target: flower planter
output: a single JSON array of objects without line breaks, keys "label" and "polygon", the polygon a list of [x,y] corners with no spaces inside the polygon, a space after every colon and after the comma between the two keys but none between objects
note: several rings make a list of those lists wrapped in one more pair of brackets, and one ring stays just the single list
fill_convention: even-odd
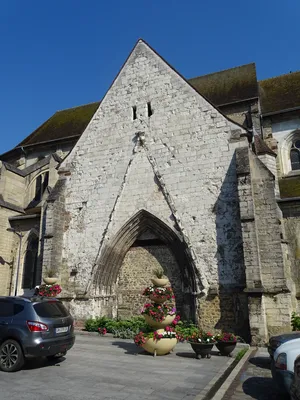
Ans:
[{"label": "flower planter", "polygon": [[155,320],[148,315],[145,315],[144,313],[144,317],[147,324],[154,328],[159,329],[165,328],[167,326],[171,325],[175,318],[175,314],[173,315],[167,315],[164,320],[160,322]]},{"label": "flower planter", "polygon": [[152,278],[151,280],[154,286],[159,287],[163,287],[167,286],[169,282],[168,279],[164,278]]},{"label": "flower planter", "polygon": [[52,285],[56,283],[58,279],[57,277],[44,277],[43,279],[44,283],[48,285]]},{"label": "flower planter", "polygon": [[156,297],[152,295],[151,296],[150,294],[149,299],[152,301],[157,304],[161,304],[167,301],[167,300],[166,296]]},{"label": "flower planter", "polygon": [[216,346],[222,356],[227,356],[231,357],[232,356],[231,352],[232,353],[236,346],[236,342],[230,342],[218,341],[216,344]]},{"label": "flower planter", "polygon": [[200,357],[203,358],[211,358],[211,352],[214,345],[214,343],[203,343],[189,342],[192,348],[196,354],[196,358],[199,359]]},{"label": "flower planter", "polygon": [[[157,340],[152,339],[154,338],[150,338],[148,339],[147,339],[146,343],[142,345],[145,351],[155,356],[158,355],[165,355],[169,353],[173,350],[177,343],[177,339],[175,338],[164,338]],[[156,332],[161,333],[165,330],[161,329],[160,329]]]}]

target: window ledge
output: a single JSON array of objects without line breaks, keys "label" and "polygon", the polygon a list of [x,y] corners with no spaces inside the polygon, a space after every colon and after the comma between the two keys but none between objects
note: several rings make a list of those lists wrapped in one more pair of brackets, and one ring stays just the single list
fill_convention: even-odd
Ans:
[{"label": "window ledge", "polygon": [[291,177],[300,176],[300,168],[299,170],[291,171],[281,177],[283,179],[289,178]]}]

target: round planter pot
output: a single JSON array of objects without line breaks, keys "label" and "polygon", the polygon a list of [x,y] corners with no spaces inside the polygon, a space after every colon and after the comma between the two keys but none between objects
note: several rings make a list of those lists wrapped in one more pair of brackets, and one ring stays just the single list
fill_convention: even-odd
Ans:
[{"label": "round planter pot", "polygon": [[222,356],[232,356],[231,354],[235,348],[236,346],[236,342],[224,342],[220,341],[216,343],[216,346]]},{"label": "round planter pot", "polygon": [[153,319],[148,315],[144,315],[145,320],[147,324],[154,328],[158,329],[162,329],[166,327],[167,326],[171,325],[175,318],[175,315],[169,315],[161,322],[159,322]]},{"label": "round planter pot", "polygon": [[154,286],[159,287],[163,287],[167,286],[169,282],[168,279],[164,278],[152,278],[151,280]]},{"label": "round planter pot", "polygon": [[45,284],[52,285],[56,283],[58,279],[57,277],[44,277],[43,280]]},{"label": "round planter pot", "polygon": [[202,358],[211,358],[211,352],[214,345],[214,343],[202,344],[204,343],[189,342],[192,348],[196,354],[196,357],[197,359]]},{"label": "round planter pot", "polygon": [[156,296],[151,295],[150,294],[149,299],[152,301],[157,304],[161,304],[165,302],[166,300],[167,302],[167,298],[164,296],[163,296],[159,298],[154,297]]},{"label": "round planter pot", "polygon": [[[142,346],[148,353],[156,355],[165,355],[169,353],[173,350],[177,343],[177,339],[175,338],[165,338],[157,340],[152,339],[154,338],[149,338],[143,346]],[[158,333],[162,333],[164,330],[159,328]]]}]

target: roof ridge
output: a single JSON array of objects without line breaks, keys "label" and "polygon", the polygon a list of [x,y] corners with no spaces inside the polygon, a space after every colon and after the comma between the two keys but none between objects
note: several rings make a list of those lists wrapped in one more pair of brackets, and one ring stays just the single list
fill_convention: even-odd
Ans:
[{"label": "roof ridge", "polygon": [[298,70],[296,71],[287,73],[279,75],[278,75],[271,77],[261,80],[258,81],[258,83],[264,82],[269,80],[282,77],[292,75],[298,73],[300,73],[300,70]]},{"label": "roof ridge", "polygon": [[93,102],[87,103],[72,107],[59,110],[55,111],[56,112],[52,115],[54,115],[59,112],[70,110],[77,108],[86,106],[99,103],[100,105],[101,101],[100,99],[99,101],[95,101]]},{"label": "roof ridge", "polygon": [[202,75],[197,76],[192,78],[188,78],[188,81],[195,79],[201,78],[204,77],[210,76],[221,73],[232,70],[243,67],[251,65],[254,65],[256,71],[256,63],[254,62],[250,63],[244,64],[238,66],[225,69]]}]

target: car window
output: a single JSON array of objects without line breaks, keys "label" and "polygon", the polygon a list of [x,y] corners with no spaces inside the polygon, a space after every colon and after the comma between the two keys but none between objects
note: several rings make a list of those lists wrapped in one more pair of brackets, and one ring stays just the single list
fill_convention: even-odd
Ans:
[{"label": "car window", "polygon": [[56,301],[54,302],[48,302],[38,303],[33,306],[36,312],[40,317],[45,318],[67,317],[69,314],[67,310],[63,305],[62,303]]},{"label": "car window", "polygon": [[14,304],[11,302],[3,300],[0,300],[0,317],[10,317],[14,315]]},{"label": "car window", "polygon": [[24,310],[24,306],[20,304],[14,304],[14,315],[16,315],[20,313]]}]

